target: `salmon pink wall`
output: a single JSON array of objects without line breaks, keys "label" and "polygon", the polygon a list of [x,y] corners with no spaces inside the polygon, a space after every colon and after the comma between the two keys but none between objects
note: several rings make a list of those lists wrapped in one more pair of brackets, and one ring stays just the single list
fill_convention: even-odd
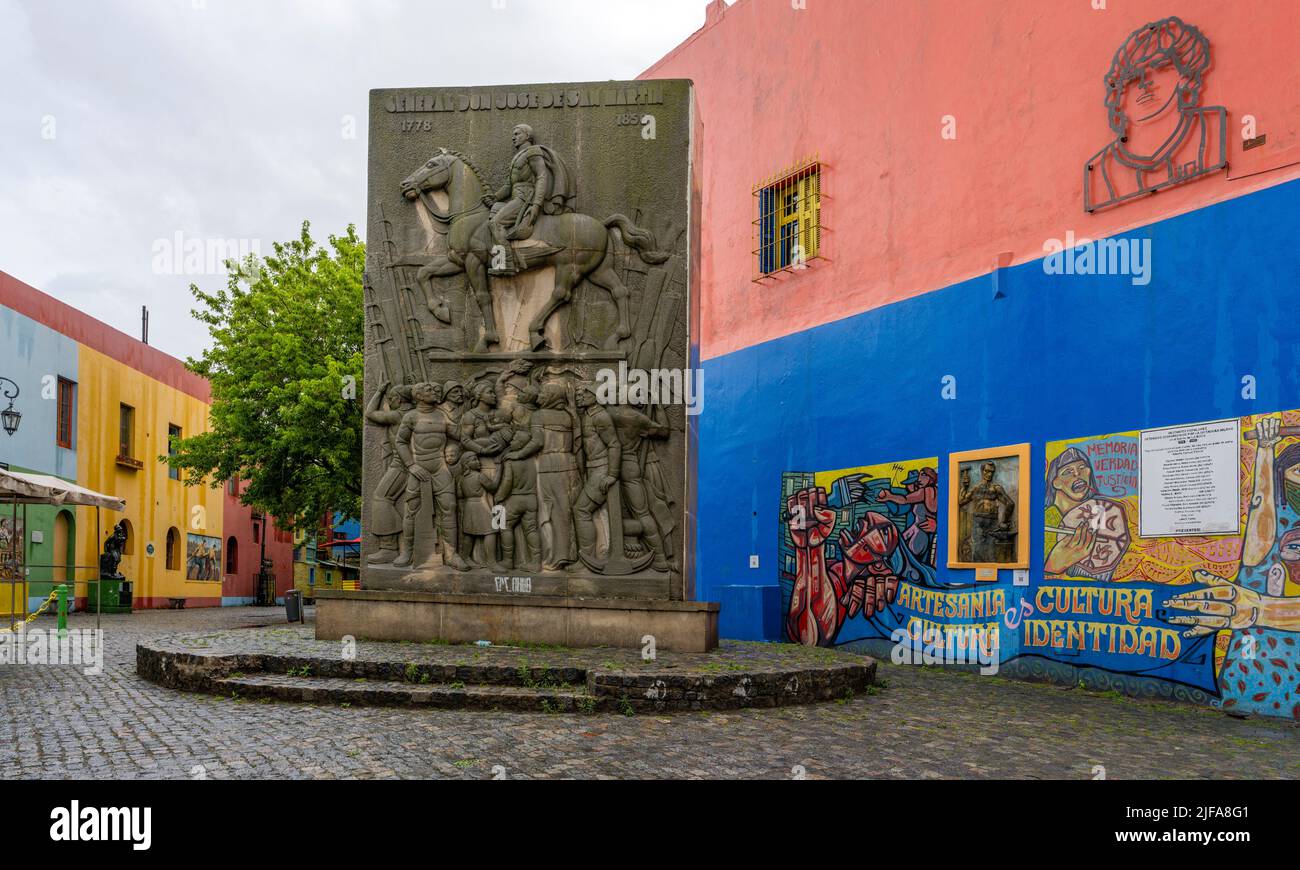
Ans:
[{"label": "salmon pink wall", "polygon": [[[713,0],[704,28],[643,74],[643,78],[693,78],[704,118],[702,281],[702,354],[707,359],[987,273],[1004,251],[1013,265],[1042,257],[1048,238],[1104,237],[1300,176],[1300,71],[1294,41],[1297,8],[1292,0],[1223,3],[1219,0],[1108,0],[1100,11],[1088,0],[810,0],[799,10],[787,0],[740,0],[728,8]],[[1105,74],[1115,50],[1133,30],[1172,14],[1201,29],[1213,49],[1201,104],[1227,106],[1229,170],[1095,215],[1083,213],[1082,166],[1112,138],[1103,103]],[[753,184],[812,152],[825,162],[822,213],[826,262],[758,284],[751,283]],[[1242,118],[1253,114],[1266,145],[1242,151]],[[945,115],[956,118],[956,140],[940,137]]]}]

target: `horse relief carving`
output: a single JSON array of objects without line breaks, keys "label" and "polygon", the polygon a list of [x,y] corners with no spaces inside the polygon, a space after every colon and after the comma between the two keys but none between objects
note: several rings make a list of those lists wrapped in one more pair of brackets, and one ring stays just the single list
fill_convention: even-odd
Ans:
[{"label": "horse relief carving", "polygon": [[[443,147],[401,182],[400,193],[408,202],[421,204],[446,243],[445,254],[405,254],[397,264],[419,266],[417,279],[429,300],[436,298],[432,278],[464,274],[468,289],[480,308],[484,329],[478,351],[497,350],[500,344],[491,282],[548,266],[554,269],[553,285],[528,324],[529,349],[538,350],[547,344],[546,322],[557,310],[571,301],[576,286],[584,280],[610,293],[618,311],[617,330],[608,338],[607,348],[615,348],[631,335],[628,291],[613,265],[612,240],[615,234],[648,265],[663,264],[671,255],[658,249],[654,234],[617,213],[602,220],[574,211],[574,179],[562,160],[548,147],[536,144],[530,127],[518,124],[511,133],[516,153],[509,167],[509,183],[494,193],[467,156]],[[441,207],[434,195],[441,193],[448,205]]]}]

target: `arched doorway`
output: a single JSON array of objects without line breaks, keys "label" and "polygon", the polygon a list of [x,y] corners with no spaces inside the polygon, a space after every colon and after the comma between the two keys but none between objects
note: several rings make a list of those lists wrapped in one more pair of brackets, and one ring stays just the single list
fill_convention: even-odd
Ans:
[{"label": "arched doorway", "polygon": [[52,553],[52,568],[51,579],[54,584],[66,583],[72,586],[75,582],[76,546],[75,517],[71,511],[61,509],[55,517]]},{"label": "arched doorway", "polygon": [[[134,543],[135,537],[133,527],[129,519],[122,518],[121,522],[125,531],[126,537],[123,547],[123,556],[129,556],[134,554]],[[104,542],[102,541],[96,543],[102,552],[102,546]]]},{"label": "arched doorway", "polygon": [[228,538],[226,545],[226,557],[225,574],[238,574],[238,545],[237,538],[233,536]]},{"label": "arched doorway", "polygon": [[174,527],[168,529],[165,548],[165,565],[168,570],[180,570],[181,566],[180,541],[179,531]]}]

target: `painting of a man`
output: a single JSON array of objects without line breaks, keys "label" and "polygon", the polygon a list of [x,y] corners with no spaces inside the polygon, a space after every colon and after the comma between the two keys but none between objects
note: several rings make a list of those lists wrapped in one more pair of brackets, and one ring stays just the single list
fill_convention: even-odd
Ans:
[{"label": "painting of a man", "polygon": [[188,534],[187,551],[186,580],[194,581],[221,581],[221,555],[222,543],[220,538],[192,534]]}]

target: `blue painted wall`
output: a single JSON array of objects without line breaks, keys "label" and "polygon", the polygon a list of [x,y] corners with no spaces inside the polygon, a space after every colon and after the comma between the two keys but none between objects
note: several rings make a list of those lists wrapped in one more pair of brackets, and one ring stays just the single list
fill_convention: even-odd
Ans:
[{"label": "blue painted wall", "polygon": [[[12,436],[0,430],[0,460],[13,470],[50,474],[72,481],[77,478],[76,434],[75,415],[72,429],[73,449],[59,448],[56,442],[57,404],[57,383],[52,379],[48,398],[45,394],[45,376],[63,377],[76,383],[78,376],[78,343],[0,303],[0,375],[16,382],[20,391],[13,408],[23,415],[18,429]],[[57,561],[53,550],[56,509],[30,506],[26,515],[26,560],[29,565],[44,566]],[[37,608],[48,593],[53,573],[48,567],[28,568],[28,579],[32,582],[27,610]],[[4,599],[0,609],[8,613],[12,603]],[[43,539],[40,543],[33,542],[34,532],[40,532]],[[0,411],[8,407],[9,399],[0,401]],[[78,533],[73,516],[73,533]],[[77,411],[74,391],[74,416]]]},{"label": "blue painted wall", "polygon": [[360,537],[361,533],[361,527],[359,519],[347,519],[341,512],[334,512],[332,519],[332,531],[337,535],[342,534],[344,540],[351,540]]},{"label": "blue painted wall", "polygon": [[[940,457],[939,580],[972,582],[973,572],[945,568],[948,452],[1030,442],[1033,490],[1027,505],[1037,513],[1043,502],[1043,444],[1051,440],[1300,407],[1300,245],[1296,244],[1300,180],[1165,220],[1121,237],[1151,240],[1151,283],[1136,287],[1129,276],[1047,275],[1041,260],[1000,271],[997,285],[1006,298],[993,299],[994,277],[988,275],[714,359],[704,363],[706,400],[701,422],[698,599],[716,601],[718,585],[777,584],[780,484],[782,471],[819,471],[936,455]],[[1031,578],[1042,578],[1042,534],[1031,535]],[[1251,402],[1240,395],[1245,374],[1257,378],[1257,398]],[[941,399],[942,378],[956,377],[957,399]],[[1087,217],[1081,213],[1078,224],[1053,233],[1086,235]],[[751,553],[761,557],[758,571],[748,568]]]},{"label": "blue painted wall", "polygon": [[[48,397],[42,396],[45,376],[63,377],[74,382],[78,380],[78,346],[76,342],[17,312],[0,304],[0,376],[10,378],[19,385],[20,393],[13,407],[22,414],[20,427],[12,437],[0,430],[0,460],[16,470],[24,469],[54,475],[75,481],[77,476],[76,429],[73,425],[73,449],[59,448],[56,443],[57,393],[52,379]],[[0,411],[8,406],[8,399],[0,403]]]}]

